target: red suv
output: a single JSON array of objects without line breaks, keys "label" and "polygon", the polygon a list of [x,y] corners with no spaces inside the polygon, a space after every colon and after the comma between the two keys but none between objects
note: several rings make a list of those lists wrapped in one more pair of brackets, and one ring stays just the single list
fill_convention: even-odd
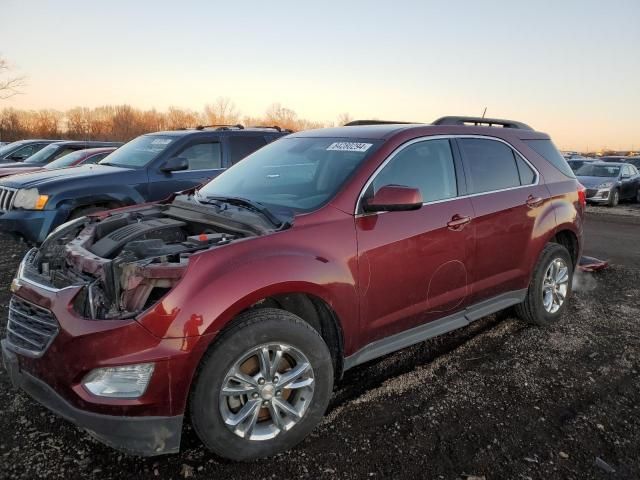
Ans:
[{"label": "red suv", "polygon": [[523,320],[540,326],[555,323],[562,314],[571,291],[572,275],[581,250],[585,192],[548,137],[519,122],[465,117],[445,117],[429,125],[360,121],[338,128],[302,132],[279,139],[254,153],[200,189],[178,193],[170,201],[129,207],[74,220],[57,228],[39,248],[28,252],[14,281],[6,337],[2,342],[3,359],[14,383],[50,409],[87,430],[107,444],[144,456],[178,451],[185,412],[203,443],[220,456],[243,461],[287,450],[307,436],[323,416],[335,383],[348,368],[460,327],[512,305]]}]

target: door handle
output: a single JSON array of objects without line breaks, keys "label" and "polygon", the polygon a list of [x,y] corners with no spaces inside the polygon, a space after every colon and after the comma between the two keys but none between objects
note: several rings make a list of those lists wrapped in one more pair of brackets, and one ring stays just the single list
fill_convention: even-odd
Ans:
[{"label": "door handle", "polygon": [[471,216],[462,216],[456,213],[452,218],[447,224],[447,228],[451,230],[456,231],[462,230],[465,226],[471,222]]},{"label": "door handle", "polygon": [[544,199],[539,197],[534,197],[533,195],[529,195],[529,196],[526,201],[526,205],[531,208],[534,208],[540,206],[544,201]]}]

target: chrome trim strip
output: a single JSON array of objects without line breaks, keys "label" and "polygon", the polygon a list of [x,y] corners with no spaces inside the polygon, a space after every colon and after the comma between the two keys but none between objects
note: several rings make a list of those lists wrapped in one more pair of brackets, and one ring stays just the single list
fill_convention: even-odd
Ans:
[{"label": "chrome trim strip", "polygon": [[31,285],[49,292],[56,293],[67,289],[72,288],[78,287],[78,285],[72,285],[65,287],[61,288],[57,288],[42,284],[36,281],[30,279],[24,276],[25,263],[32,253],[38,249],[34,248],[28,251],[20,264],[16,276],[17,283],[21,283]]},{"label": "chrome trim strip", "polygon": [[[7,330],[12,334],[16,336],[22,340],[25,341],[30,344],[39,349],[43,346],[35,342],[30,339],[25,337],[19,333],[12,329],[10,325],[7,325]],[[40,353],[35,351],[34,351],[31,353]],[[18,346],[14,344],[13,344],[13,346]]]},{"label": "chrome trim strip", "polygon": [[12,209],[16,193],[17,193],[18,189],[10,187],[0,186],[0,211],[6,212]]},{"label": "chrome trim strip", "polygon": [[409,141],[401,145],[395,150],[380,164],[369,178],[361,190],[356,203],[354,214],[357,218],[364,216],[381,213],[382,212],[362,213],[358,213],[359,208],[364,194],[381,170],[398,154],[403,150],[413,144],[431,140],[446,139],[469,138],[489,139],[503,143],[512,149],[534,172],[536,177],[534,182],[530,184],[471,194],[461,195],[444,199],[427,202],[423,202],[423,206],[445,202],[460,199],[473,197],[535,186],[539,184],[540,176],[539,172],[535,166],[517,149],[505,140],[495,137],[487,135],[436,135],[420,137]]}]

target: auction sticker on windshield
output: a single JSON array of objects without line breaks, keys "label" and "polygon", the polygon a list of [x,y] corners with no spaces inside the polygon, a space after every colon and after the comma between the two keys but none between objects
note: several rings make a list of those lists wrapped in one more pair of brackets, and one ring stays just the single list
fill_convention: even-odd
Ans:
[{"label": "auction sticker on windshield", "polygon": [[334,142],[325,150],[330,151],[336,151],[359,152],[366,152],[372,145],[371,143],[349,142]]}]

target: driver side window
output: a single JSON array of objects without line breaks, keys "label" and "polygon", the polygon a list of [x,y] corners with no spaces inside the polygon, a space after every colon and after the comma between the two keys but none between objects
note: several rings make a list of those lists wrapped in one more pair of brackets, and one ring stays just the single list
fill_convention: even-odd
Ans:
[{"label": "driver side window", "polygon": [[208,142],[189,145],[175,156],[187,159],[189,167],[188,170],[201,170],[218,169],[222,167],[220,142]]},{"label": "driver side window", "polygon": [[419,189],[424,202],[430,202],[457,197],[457,186],[454,162],[449,140],[444,139],[422,141],[411,145],[398,152],[376,177],[372,184],[373,190],[368,192],[371,195],[375,194],[380,188],[386,185],[397,185],[415,188]]}]

